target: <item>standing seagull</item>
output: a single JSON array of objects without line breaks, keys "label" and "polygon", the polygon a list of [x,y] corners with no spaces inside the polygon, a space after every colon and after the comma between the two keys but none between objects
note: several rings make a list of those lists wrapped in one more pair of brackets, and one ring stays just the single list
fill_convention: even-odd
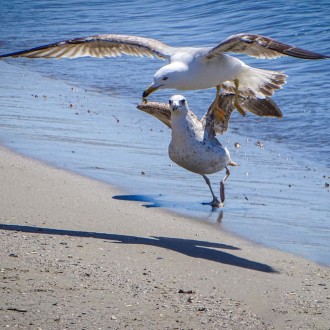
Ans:
[{"label": "standing seagull", "polygon": [[[228,92],[235,92],[235,106],[241,114],[245,114],[239,103],[239,96],[246,96],[263,99],[270,96],[286,82],[287,76],[283,73],[250,67],[240,60],[224,53],[230,52],[247,54],[254,57],[268,59],[289,56],[305,59],[324,59],[329,57],[279,42],[270,38],[255,34],[238,34],[231,36],[214,47],[175,47],[169,46],[157,40],[148,38],[128,35],[106,34],[80,38],[72,39],[12,53],[0,55],[0,58],[11,57],[46,58],[74,58],[86,56],[99,57],[114,57],[124,55],[157,57],[169,61],[169,64],[162,67],[155,73],[153,82],[143,93],[143,98],[147,97],[156,90],[162,88],[172,88],[180,90],[196,90],[217,87],[217,96],[221,88]],[[217,109],[222,113],[222,109]]]},{"label": "standing seagull", "polygon": [[[236,164],[230,160],[229,152],[220,143],[215,137],[216,134],[223,134],[227,131],[231,115],[235,107],[234,103],[235,95],[221,91],[214,101],[215,105],[211,105],[200,121],[197,117],[188,107],[187,101],[183,96],[177,95],[171,98],[169,104],[156,102],[141,102],[136,108],[157,118],[167,126],[172,129],[172,139],[169,149],[169,153],[170,157],[174,162],[188,170],[202,175],[210,189],[213,199],[209,204],[215,207],[219,207],[220,203],[214,194],[209,180],[205,174],[217,172],[225,168],[227,172],[225,177],[220,183],[220,194],[221,204],[225,200],[224,183],[229,175],[229,171],[227,165],[235,166]],[[281,111],[271,99],[267,98],[260,100],[248,97],[240,97],[240,102],[245,112],[251,112],[257,115],[277,117],[282,117]],[[220,119],[219,117],[215,116],[212,110],[217,106],[224,110],[224,117]]]},{"label": "standing seagull", "polygon": [[[205,128],[188,106],[187,100],[182,95],[175,95],[170,98],[169,103],[171,111],[171,117],[172,139],[169,145],[168,152],[171,160],[180,166],[192,172],[202,175],[209,188],[212,195],[213,199],[209,204],[213,207],[218,207],[225,201],[224,183],[230,174],[227,165],[235,166],[236,164],[231,160],[229,152],[216,138],[213,125],[214,121],[213,111],[211,106],[205,118]],[[206,175],[218,172],[226,168],[226,174],[220,183],[220,194],[221,204],[213,192],[210,181]]]}]

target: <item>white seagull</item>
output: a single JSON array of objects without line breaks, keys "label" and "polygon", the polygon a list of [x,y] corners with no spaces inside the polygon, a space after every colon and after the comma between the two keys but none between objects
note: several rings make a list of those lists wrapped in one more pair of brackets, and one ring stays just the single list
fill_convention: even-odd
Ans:
[{"label": "white seagull", "polygon": [[271,38],[255,34],[241,34],[232,35],[214,47],[172,47],[154,39],[129,35],[107,34],[71,39],[29,49],[2,55],[0,58],[11,57],[44,58],[74,58],[87,56],[98,57],[114,57],[124,55],[157,57],[169,61],[169,64],[162,67],[155,73],[153,82],[143,93],[143,99],[158,89],[171,88],[182,90],[195,90],[212,88],[217,87],[217,95],[222,87],[225,92],[235,92],[235,106],[240,113],[245,114],[239,103],[239,96],[246,96],[258,98],[263,98],[271,96],[275,90],[280,89],[286,81],[287,77],[284,73],[254,68],[247,65],[242,61],[225,53],[229,52],[246,54],[254,57],[268,59],[289,56],[305,59],[324,59],[330,57],[279,42]]}]

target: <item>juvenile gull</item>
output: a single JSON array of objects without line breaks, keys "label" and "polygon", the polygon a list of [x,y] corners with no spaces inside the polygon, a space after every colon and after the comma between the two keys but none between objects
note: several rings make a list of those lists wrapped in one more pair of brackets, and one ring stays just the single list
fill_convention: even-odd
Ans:
[{"label": "juvenile gull", "polygon": [[[169,104],[156,102],[141,102],[136,108],[157,118],[167,126],[172,129],[172,141],[169,147],[169,156],[174,162],[188,170],[202,175],[210,189],[213,199],[209,204],[217,208],[220,204],[212,189],[210,181],[205,174],[217,172],[226,167],[226,175],[220,183],[220,194],[221,204],[225,200],[224,183],[230,173],[228,169],[224,164],[234,166],[237,164],[230,160],[229,151],[221,145],[219,141],[215,138],[215,134],[224,134],[227,130],[231,115],[235,107],[234,100],[236,96],[232,93],[226,93],[222,91],[214,100],[215,105],[211,105],[208,110],[200,120],[189,108],[186,100],[183,96],[177,95],[171,98]],[[240,101],[244,110],[251,112],[257,115],[278,117],[282,117],[281,111],[271,99],[267,98],[260,100],[247,97],[240,97]],[[220,119],[213,110],[217,106],[224,110],[224,115]],[[197,167],[196,163],[202,164]]]},{"label": "juvenile gull", "polygon": [[[154,39],[128,35],[106,34],[73,39],[54,43],[25,50],[2,55],[0,57],[57,58],[73,58],[86,56],[99,57],[114,57],[124,55],[157,57],[169,61],[169,64],[162,67],[155,73],[153,82],[143,93],[143,98],[147,97],[153,92],[161,88],[172,88],[180,90],[195,90],[212,88],[217,87],[217,95],[221,89],[227,92],[235,92],[235,106],[241,114],[245,113],[239,102],[239,96],[246,96],[263,99],[270,96],[286,82],[287,77],[284,73],[254,68],[247,65],[240,60],[224,53],[231,52],[244,54],[259,58],[268,59],[289,56],[305,59],[324,59],[330,57],[279,42],[271,38],[255,34],[245,34],[241,33],[229,37],[214,47],[172,47]],[[217,110],[222,114],[222,108]]]},{"label": "juvenile gull", "polygon": [[[214,114],[211,105],[207,113],[200,122],[197,117],[189,108],[187,101],[182,95],[174,95],[169,99],[170,116],[168,119],[168,108],[158,103],[159,107],[157,108],[156,113],[163,113],[160,117],[163,122],[172,129],[172,139],[168,148],[168,153],[171,160],[180,166],[192,172],[202,175],[210,190],[213,200],[209,203],[213,207],[218,207],[223,204],[225,199],[224,184],[230,173],[227,165],[235,166],[236,164],[231,160],[229,152],[215,137],[214,120]],[[226,168],[226,174],[220,183],[220,202],[215,195],[212,189],[210,181],[206,175],[218,172]],[[228,111],[228,122],[232,111],[235,107],[225,107]],[[137,107],[144,110],[149,104],[142,104]],[[227,128],[224,126],[218,130],[224,132]],[[157,107],[157,103],[152,106]]]}]

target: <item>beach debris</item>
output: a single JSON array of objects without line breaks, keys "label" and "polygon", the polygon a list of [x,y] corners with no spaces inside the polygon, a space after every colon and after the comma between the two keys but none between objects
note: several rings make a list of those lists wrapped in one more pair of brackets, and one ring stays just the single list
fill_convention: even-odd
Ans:
[{"label": "beach debris", "polygon": [[206,311],[207,310],[206,307],[199,307],[198,306],[197,311]]},{"label": "beach debris", "polygon": [[254,144],[257,146],[261,148],[265,147],[264,146],[264,144],[262,142],[258,141]]},{"label": "beach debris", "polygon": [[189,290],[179,289],[178,293],[183,294],[193,294],[196,293],[192,290]]},{"label": "beach debris", "polygon": [[118,125],[119,122],[121,121],[118,119],[119,118],[114,115],[113,116],[113,117],[116,121]]},{"label": "beach debris", "polygon": [[12,311],[24,313],[28,311],[25,309],[18,308],[14,307],[11,307],[7,308],[8,311]]}]

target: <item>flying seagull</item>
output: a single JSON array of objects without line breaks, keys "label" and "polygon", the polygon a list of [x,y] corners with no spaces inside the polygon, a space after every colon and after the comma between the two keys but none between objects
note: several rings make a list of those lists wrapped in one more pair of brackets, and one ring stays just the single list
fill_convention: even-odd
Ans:
[{"label": "flying seagull", "polygon": [[[217,95],[222,88],[225,92],[235,92],[235,106],[241,114],[245,113],[239,102],[239,96],[247,96],[257,98],[269,97],[285,83],[287,77],[284,73],[254,68],[247,65],[242,61],[225,53],[241,53],[258,58],[269,59],[285,56],[290,56],[305,59],[324,59],[330,57],[279,42],[268,37],[255,34],[247,34],[241,33],[229,37],[214,47],[173,47],[154,39],[129,35],[108,34],[91,36],[63,41],[3,55],[0,58],[11,57],[46,58],[74,58],[86,56],[99,57],[114,57],[124,55],[157,57],[164,60],[168,60],[169,64],[163,66],[155,73],[153,82],[143,93],[143,98],[147,98],[150,94],[159,89],[170,88],[181,90],[195,90],[212,88],[217,87]],[[222,109],[218,109],[220,113],[224,114]]]}]

